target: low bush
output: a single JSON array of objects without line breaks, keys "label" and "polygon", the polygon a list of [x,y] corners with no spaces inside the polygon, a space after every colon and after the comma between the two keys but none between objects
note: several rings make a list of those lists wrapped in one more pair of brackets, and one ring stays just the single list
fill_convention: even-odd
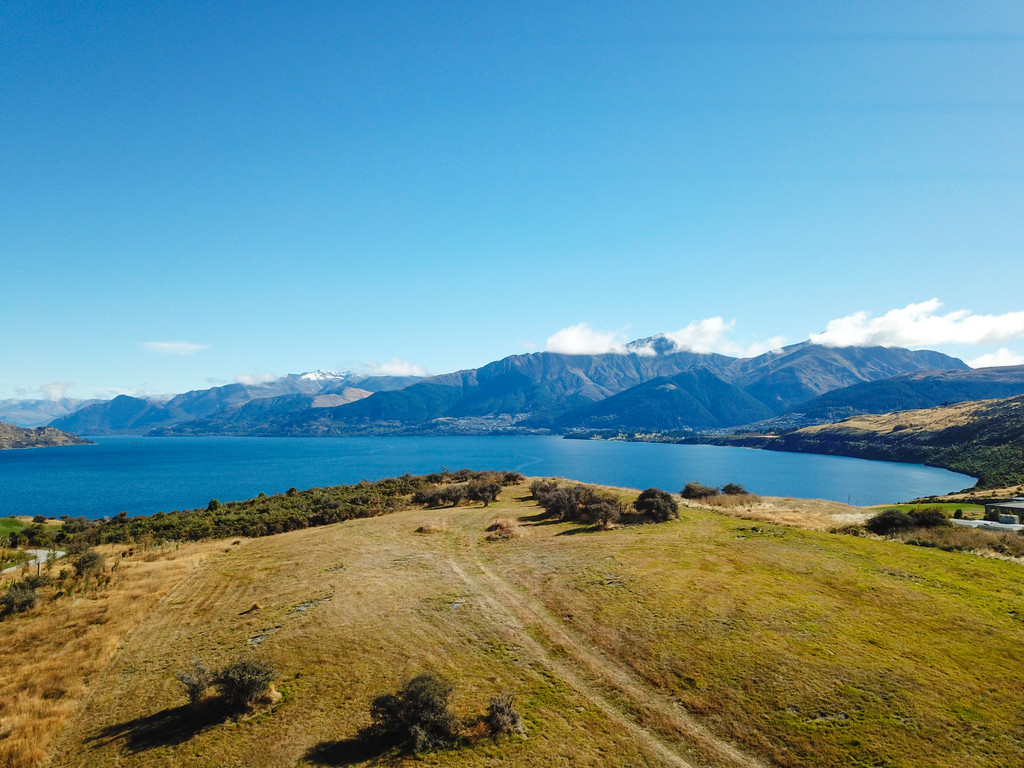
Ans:
[{"label": "low bush", "polygon": [[729,483],[722,487],[722,493],[726,495],[747,495],[748,491],[741,485],[734,483]]},{"label": "low bush", "polygon": [[378,695],[371,704],[372,723],[365,735],[388,742],[417,753],[451,744],[458,738],[459,730],[458,722],[451,710],[449,703],[453,687],[449,681],[433,673],[424,673],[407,681],[397,693]]},{"label": "low bush", "polygon": [[214,672],[203,662],[198,658],[193,658],[191,666],[188,670],[176,670],[176,676],[184,688],[189,698],[190,704],[194,707],[198,706],[204,697],[207,690],[213,683],[215,676]]},{"label": "low bush", "polygon": [[685,485],[679,494],[685,499],[704,499],[718,495],[719,493],[718,489],[704,485],[696,481],[691,481]]},{"label": "low bush", "polygon": [[21,581],[10,585],[0,597],[0,605],[4,608],[7,613],[20,613],[28,610],[35,606],[38,598],[35,589],[31,587],[28,583]]},{"label": "low bush", "polygon": [[508,692],[491,697],[485,721],[492,735],[497,735],[505,733],[525,735],[525,728],[520,714],[514,705],[514,693]]},{"label": "low bush", "polygon": [[890,536],[898,532],[915,528],[914,520],[908,515],[897,509],[888,509],[872,517],[865,523],[865,527],[871,532],[883,536]]},{"label": "low bush", "polygon": [[213,677],[212,684],[219,692],[225,704],[229,709],[237,711],[249,708],[268,690],[275,674],[273,666],[267,662],[256,659],[239,659],[223,668]]},{"label": "low bush", "polygon": [[920,509],[916,509],[909,512],[909,516],[917,528],[930,528],[948,526],[952,525],[940,506],[931,506]]},{"label": "low bush", "polygon": [[637,513],[641,514],[655,521],[662,522],[678,518],[678,504],[670,493],[656,488],[648,488],[642,492],[634,502],[633,506]]}]

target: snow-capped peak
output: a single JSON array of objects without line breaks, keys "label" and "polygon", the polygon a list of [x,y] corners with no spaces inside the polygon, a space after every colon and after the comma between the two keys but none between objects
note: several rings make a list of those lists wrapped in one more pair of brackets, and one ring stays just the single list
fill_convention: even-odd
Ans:
[{"label": "snow-capped peak", "polygon": [[309,372],[307,372],[300,375],[300,378],[304,380],[315,381],[323,381],[341,379],[345,378],[347,374],[341,372],[320,370]]}]

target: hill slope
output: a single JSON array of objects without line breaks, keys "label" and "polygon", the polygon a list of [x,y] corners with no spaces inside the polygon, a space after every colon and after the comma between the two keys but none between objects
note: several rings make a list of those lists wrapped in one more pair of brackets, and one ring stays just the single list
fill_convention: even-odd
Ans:
[{"label": "hill slope", "polygon": [[900,410],[922,409],[959,402],[1010,397],[1024,394],[1024,365],[964,370],[939,370],[905,373],[882,380],[859,383],[842,389],[834,390],[801,404],[796,410],[810,418],[834,421],[861,413],[885,413]]},{"label": "hill slope", "polygon": [[[679,522],[594,532],[544,520],[519,486],[490,508],[416,510],[248,541],[217,549],[123,638],[107,664],[92,677],[82,705],[57,740],[52,766],[405,765],[409,761],[358,739],[373,698],[427,669],[454,681],[453,708],[468,728],[470,743],[424,757],[436,766],[761,766],[818,767],[879,764],[972,767],[1024,764],[1024,726],[1004,715],[1024,703],[1024,663],[1017,652],[1024,640],[1018,564],[865,539],[785,528],[687,508]],[[195,654],[218,666],[241,652],[273,661],[283,699],[270,709],[236,722],[194,722],[174,674]],[[483,736],[474,727],[492,694],[514,690],[529,738]],[[485,528],[496,516],[518,521],[522,538],[488,542]],[[125,580],[145,561],[137,555],[123,560]],[[106,599],[103,592],[79,604],[91,608]],[[0,634],[15,631],[10,620],[0,624]]]},{"label": "hill slope", "polygon": [[0,421],[0,449],[10,449],[63,446],[68,445],[81,445],[91,443],[75,435],[50,427],[24,428],[5,423]]},{"label": "hill slope", "polygon": [[809,427],[770,439],[762,446],[771,449],[842,455],[873,459],[919,463],[942,467],[978,477],[978,488],[1004,487],[1024,482],[1024,396],[1010,398],[967,402],[953,405],[875,415],[862,415],[835,423]]}]

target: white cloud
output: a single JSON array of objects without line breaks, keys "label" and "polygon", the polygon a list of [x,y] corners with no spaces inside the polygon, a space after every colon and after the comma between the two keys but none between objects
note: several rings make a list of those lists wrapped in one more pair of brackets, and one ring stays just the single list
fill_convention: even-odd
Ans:
[{"label": "white cloud", "polygon": [[936,314],[942,304],[937,298],[892,310],[880,317],[872,317],[864,311],[830,321],[824,332],[809,336],[813,343],[836,347],[851,346],[889,346],[916,347],[955,344],[981,345],[998,343],[1011,339],[1024,337],[1024,311],[1012,312],[1001,315],[975,315],[969,310],[956,310],[943,315]]},{"label": "white cloud", "polygon": [[209,345],[186,342],[142,342],[141,347],[146,350],[163,354],[186,356],[195,354],[201,351],[208,349]]},{"label": "white cloud", "polygon": [[593,355],[611,353],[625,354],[627,351],[622,332],[607,332],[592,329],[587,323],[580,323],[560,330],[547,339],[546,346],[546,351],[565,354]]},{"label": "white cloud", "polygon": [[726,322],[722,317],[712,317],[692,322],[678,331],[661,334],[672,342],[678,350],[700,353],[717,353],[737,357],[752,357],[783,346],[787,340],[783,335],[755,342],[745,346],[731,340],[727,336],[735,329],[735,321]]},{"label": "white cloud", "polygon": [[1006,348],[1001,348],[995,352],[982,355],[969,361],[968,364],[973,368],[1024,365],[1024,356]]},{"label": "white cloud", "polygon": [[234,377],[234,382],[249,386],[255,386],[276,380],[280,377],[272,373],[266,372],[259,372],[247,374],[239,374]]},{"label": "white cloud", "polygon": [[54,401],[59,400],[65,397],[67,390],[73,386],[73,382],[59,381],[61,382],[51,382],[43,385],[41,388],[47,399]]},{"label": "white cloud", "polygon": [[384,362],[372,361],[366,361],[359,366],[361,372],[374,376],[430,376],[429,372],[425,368],[410,362],[402,360],[396,357]]},{"label": "white cloud", "polygon": [[40,394],[47,400],[56,401],[65,397],[68,389],[74,386],[73,382],[58,381],[60,382],[52,382],[36,387],[25,388],[21,387],[14,389],[14,394],[21,399],[37,399]]}]

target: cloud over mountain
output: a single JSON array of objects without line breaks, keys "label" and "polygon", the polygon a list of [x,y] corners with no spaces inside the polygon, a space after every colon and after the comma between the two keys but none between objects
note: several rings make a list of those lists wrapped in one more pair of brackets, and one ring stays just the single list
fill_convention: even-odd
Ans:
[{"label": "cloud over mountain", "polygon": [[359,366],[360,371],[371,376],[429,376],[428,370],[418,365],[395,357],[388,361],[380,362],[374,360],[366,361]]},{"label": "cloud over mountain", "polygon": [[860,346],[915,347],[955,344],[984,345],[1024,337],[1024,311],[1012,312],[1001,315],[977,315],[968,310],[956,310],[943,315],[937,314],[943,302],[934,299],[891,310],[880,317],[872,317],[864,311],[830,321],[824,332],[810,335],[810,342],[832,347]]},{"label": "cloud over mountain", "polygon": [[142,342],[140,346],[145,350],[162,354],[187,356],[192,355],[209,348],[209,345],[180,341],[174,342]]}]

